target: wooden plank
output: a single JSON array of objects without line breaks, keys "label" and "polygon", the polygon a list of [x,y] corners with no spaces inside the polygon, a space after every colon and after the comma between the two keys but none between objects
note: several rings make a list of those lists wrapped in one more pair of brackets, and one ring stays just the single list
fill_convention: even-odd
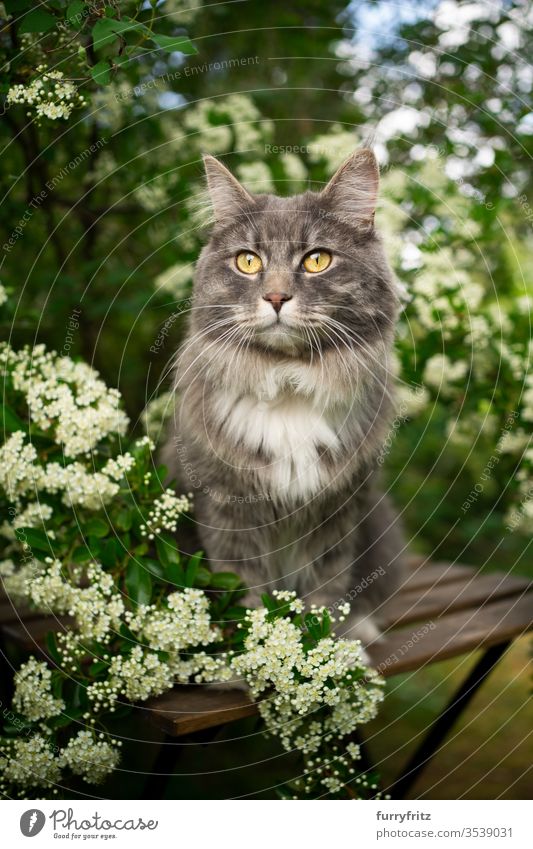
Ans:
[{"label": "wooden plank", "polygon": [[45,643],[45,639],[48,632],[65,630],[73,622],[66,617],[56,618],[49,616],[44,616],[41,614],[36,618],[26,621],[19,621],[3,625],[1,629],[5,638],[14,642],[21,649],[28,651],[42,650]]},{"label": "wooden plank", "polygon": [[[369,648],[368,652],[373,665],[386,677],[420,668],[424,665],[512,639],[533,627],[533,592],[484,605],[476,609],[466,609],[418,626],[394,630],[380,642]],[[179,736],[212,727],[257,713],[257,706],[240,690],[217,691],[212,689],[180,687],[149,702],[150,719],[158,726],[173,736]]]},{"label": "wooden plank", "polygon": [[533,628],[533,593],[529,593],[489,603],[474,609],[470,608],[439,617],[429,622],[391,631],[388,635],[367,650],[373,664],[385,677],[421,668],[425,665],[513,639]]},{"label": "wooden plank", "polygon": [[407,574],[402,586],[402,590],[420,590],[438,583],[444,583],[474,577],[477,571],[473,567],[461,564],[451,564],[447,562],[432,562],[424,565],[420,565],[415,569],[407,569]]},{"label": "wooden plank", "polygon": [[253,702],[247,693],[238,689],[230,690],[217,690],[208,686],[192,685],[176,687],[170,692],[148,701],[145,706],[149,709],[151,722],[172,736],[179,736],[217,726],[258,713],[257,703]]},{"label": "wooden plank", "polygon": [[9,600],[0,601],[0,625],[21,620],[28,620],[42,616],[39,612],[23,606],[17,606]]},{"label": "wooden plank", "polygon": [[470,607],[476,607],[481,604],[514,595],[518,595],[530,586],[529,580],[521,577],[499,573],[488,573],[473,577],[472,576],[450,582],[439,580],[422,591],[418,588],[413,589],[408,585],[389,602],[385,611],[386,619],[392,627],[417,621],[431,619],[443,614]]}]

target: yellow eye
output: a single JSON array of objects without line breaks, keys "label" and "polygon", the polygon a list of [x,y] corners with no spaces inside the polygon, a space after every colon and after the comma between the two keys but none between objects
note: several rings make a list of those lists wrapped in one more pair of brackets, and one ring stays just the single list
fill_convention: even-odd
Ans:
[{"label": "yellow eye", "polygon": [[242,251],[236,257],[236,263],[239,270],[246,274],[254,274],[258,272],[262,269],[262,262],[259,256],[252,252]]},{"label": "yellow eye", "polygon": [[332,256],[329,252],[320,250],[315,250],[306,255],[303,260],[303,265],[306,271],[311,273],[315,273],[323,271],[329,266],[332,260]]}]

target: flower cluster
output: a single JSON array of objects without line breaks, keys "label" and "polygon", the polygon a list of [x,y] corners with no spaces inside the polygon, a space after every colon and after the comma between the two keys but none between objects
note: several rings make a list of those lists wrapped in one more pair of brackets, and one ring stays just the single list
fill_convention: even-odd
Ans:
[{"label": "flower cluster", "polygon": [[79,93],[76,87],[72,82],[65,80],[63,72],[56,70],[48,70],[45,66],[41,65],[36,68],[39,76],[26,85],[17,84],[8,89],[7,100],[8,105],[21,104],[31,107],[27,114],[31,116],[33,110],[38,120],[44,117],[54,120],[69,118],[74,108],[84,105],[86,101]]},{"label": "flower cluster", "polygon": [[33,721],[53,717],[65,709],[65,702],[59,698],[54,698],[51,691],[52,673],[45,663],[39,662],[33,657],[20,667],[14,678],[15,689],[13,704],[17,711],[27,719]]},{"label": "flower cluster", "polygon": [[47,351],[43,345],[38,345],[31,349],[25,348],[18,353],[5,346],[3,360],[11,371],[14,389],[25,396],[29,417],[33,424],[44,431],[52,430],[56,444],[61,446],[66,457],[73,458],[81,454],[89,454],[102,439],[112,434],[124,435],[129,422],[128,417],[120,408],[120,393],[114,389],[109,389],[89,365]]},{"label": "flower cluster", "polygon": [[[278,593],[275,601],[285,603],[278,611],[262,608],[248,611],[244,623],[246,634],[243,652],[233,658],[231,664],[235,673],[246,680],[254,697],[260,699],[259,709],[268,731],[278,737],[286,751],[299,750],[305,758],[306,768],[304,778],[298,788],[309,794],[316,792],[317,784],[330,793],[341,792],[343,784],[339,767],[348,765],[339,759],[347,756],[338,754],[337,742],[355,731],[357,726],[374,718],[383,696],[381,679],[364,663],[359,642],[317,635],[311,641],[305,638],[306,618],[301,622],[302,602],[292,593]],[[312,617],[315,621],[326,616],[325,610],[312,610]],[[325,757],[329,767],[317,771],[318,761]],[[325,754],[328,747],[333,750]]]},{"label": "flower cluster", "polygon": [[53,788],[59,781],[61,777],[61,768],[53,748],[46,737],[41,734],[35,734],[30,739],[16,738],[3,741],[3,750],[0,756],[0,790],[5,791],[9,784],[25,788],[39,787],[44,788]]},{"label": "flower cluster", "polygon": [[165,606],[141,605],[136,612],[126,616],[129,628],[151,649],[175,653],[194,646],[202,645],[206,646],[220,638],[220,634],[211,624],[208,599],[203,591],[192,588],[185,588],[184,590],[171,593],[166,598]]},{"label": "flower cluster", "polygon": [[181,515],[189,510],[191,506],[190,497],[176,495],[175,491],[169,488],[154,502],[153,506],[148,515],[147,523],[141,525],[141,534],[151,540],[164,531],[176,532],[178,519]]},{"label": "flower cluster", "polygon": [[121,756],[117,750],[121,743],[113,738],[108,741],[104,740],[104,734],[100,734],[100,739],[95,739],[94,732],[83,730],[69,740],[68,745],[60,752],[59,761],[59,767],[68,767],[76,775],[82,776],[89,783],[99,784],[111,773],[116,769]]},{"label": "flower cluster", "polygon": [[[107,440],[113,440],[125,434],[129,420],[120,406],[120,395],[117,390],[107,388],[96,372],[84,363],[79,363],[45,350],[42,344],[16,352],[9,346],[3,343],[0,349],[0,361],[10,380],[20,426],[11,433],[0,447],[0,486],[17,509],[13,522],[0,525],[0,533],[12,539],[16,527],[40,527],[52,516],[52,506],[42,496],[60,494],[63,504],[96,510],[116,496],[120,487],[119,483],[135,465],[134,457],[128,452],[106,460],[100,457],[100,446]],[[50,442],[44,451],[38,452],[32,439],[23,428],[31,428],[31,433]],[[52,457],[61,454],[61,460]]]}]

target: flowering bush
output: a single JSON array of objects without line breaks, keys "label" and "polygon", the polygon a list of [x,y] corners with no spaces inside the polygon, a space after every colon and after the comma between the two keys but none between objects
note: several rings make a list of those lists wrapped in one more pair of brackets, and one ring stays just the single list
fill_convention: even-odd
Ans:
[{"label": "flowering bush", "polygon": [[112,717],[129,713],[131,704],[170,690],[177,683],[224,682],[239,676],[249,684],[269,733],[277,735],[286,749],[300,751],[305,760],[304,778],[290,786],[289,795],[342,795],[375,794],[376,787],[356,772],[357,748],[344,739],[375,714],[382,690],[374,673],[364,667],[358,643],[333,640],[326,611],[319,610],[304,618],[303,604],[290,593],[264,598],[266,608],[248,612],[238,603],[244,592],[236,575],[210,572],[200,554],[185,559],[178,551],[180,525],[191,506],[190,498],[164,486],[165,470],[155,465],[150,437],[127,441],[128,450],[119,450],[129,427],[118,392],[108,389],[92,368],[47,351],[41,346],[17,352],[3,344],[5,442],[0,449],[0,502],[9,518],[0,529],[4,544],[0,572],[8,596],[53,616],[64,617],[62,628],[47,635],[46,661],[31,656],[15,674],[12,714],[3,736],[0,763],[0,787],[5,794],[55,793],[80,781],[98,784],[120,763],[120,743],[107,728]]}]

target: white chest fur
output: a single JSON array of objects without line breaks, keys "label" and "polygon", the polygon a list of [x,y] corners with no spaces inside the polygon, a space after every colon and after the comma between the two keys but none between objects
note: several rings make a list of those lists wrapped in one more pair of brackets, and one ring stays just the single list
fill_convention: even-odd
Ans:
[{"label": "white chest fur", "polygon": [[312,398],[289,392],[282,392],[275,397],[267,400],[250,395],[238,397],[221,393],[216,400],[217,417],[224,422],[224,429],[236,446],[241,445],[264,459],[254,465],[266,491],[285,500],[298,500],[311,497],[328,484],[330,473],[320,458],[325,451],[336,453],[340,447],[340,432],[344,416],[339,411],[317,406]]}]

